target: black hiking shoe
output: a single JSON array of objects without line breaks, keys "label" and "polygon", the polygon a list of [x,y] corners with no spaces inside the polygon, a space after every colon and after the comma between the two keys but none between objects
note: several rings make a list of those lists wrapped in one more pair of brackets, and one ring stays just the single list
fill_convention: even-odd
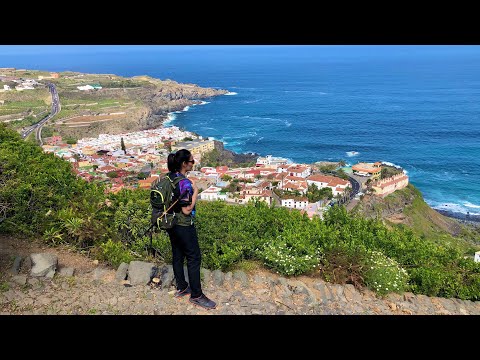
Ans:
[{"label": "black hiking shoe", "polygon": [[199,297],[195,298],[190,297],[189,300],[190,302],[194,304],[202,307],[206,309],[215,309],[216,307],[216,303],[203,294]]},{"label": "black hiking shoe", "polygon": [[177,290],[174,295],[175,298],[181,298],[187,295],[191,294],[191,290],[189,285],[187,285],[187,288],[183,290]]}]

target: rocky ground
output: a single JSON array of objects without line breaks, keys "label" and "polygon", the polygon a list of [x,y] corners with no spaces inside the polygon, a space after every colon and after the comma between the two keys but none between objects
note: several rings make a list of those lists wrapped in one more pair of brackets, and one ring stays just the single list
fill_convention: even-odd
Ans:
[{"label": "rocky ground", "polygon": [[[180,299],[174,298],[173,274],[170,265],[160,266],[162,280],[158,286],[150,285],[125,286],[118,278],[117,271],[65,247],[52,248],[14,238],[0,235],[0,314],[94,314],[201,315],[236,315],[293,314],[297,315],[350,314],[386,314],[391,315],[436,314],[440,315],[459,314],[480,314],[480,302],[463,301],[458,299],[434,298],[410,293],[392,294],[383,299],[368,290],[359,291],[352,286],[327,283],[319,279],[300,276],[287,279],[263,270],[248,275],[241,271],[227,272],[202,270],[204,293],[218,303],[217,310],[207,310],[191,305],[187,297]],[[17,276],[12,273],[15,259],[20,256],[25,259],[32,253],[51,253],[58,257],[57,270],[53,278],[31,276],[31,272],[23,264]],[[73,276],[67,271],[74,268]]]}]

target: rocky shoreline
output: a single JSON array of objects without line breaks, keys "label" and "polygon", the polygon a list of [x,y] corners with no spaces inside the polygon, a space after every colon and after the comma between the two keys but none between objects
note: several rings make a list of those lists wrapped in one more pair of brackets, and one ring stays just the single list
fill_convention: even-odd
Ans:
[{"label": "rocky shoreline", "polygon": [[447,210],[435,209],[434,210],[441,214],[450,218],[452,218],[462,223],[466,223],[474,225],[480,227],[480,215],[472,215],[456,212],[451,211]]}]

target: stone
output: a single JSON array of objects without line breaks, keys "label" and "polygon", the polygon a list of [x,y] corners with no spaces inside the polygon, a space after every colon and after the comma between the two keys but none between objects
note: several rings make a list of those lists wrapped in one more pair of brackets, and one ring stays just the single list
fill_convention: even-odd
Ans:
[{"label": "stone", "polygon": [[207,269],[203,268],[200,269],[201,274],[201,278],[203,283],[207,283],[210,282],[211,278],[211,271]]},{"label": "stone", "polygon": [[174,276],[173,269],[172,265],[165,265],[161,270],[161,277],[160,275],[161,283],[161,288],[164,289],[171,287],[174,279]]},{"label": "stone", "polygon": [[100,264],[99,263],[99,261],[97,260],[93,260],[93,264],[96,265]]},{"label": "stone", "polygon": [[20,285],[25,285],[27,282],[27,276],[23,275],[14,275],[12,278],[13,282]]},{"label": "stone", "polygon": [[58,273],[60,276],[71,277],[74,275],[74,268],[70,267],[63,267],[59,269]]},{"label": "stone", "polygon": [[392,311],[396,311],[397,309],[397,305],[395,303],[391,302],[389,302],[388,305]]},{"label": "stone", "polygon": [[214,284],[217,286],[222,286],[224,282],[224,276],[223,272],[217,269],[212,272],[212,276]]},{"label": "stone", "polygon": [[318,282],[314,284],[314,288],[318,290],[320,294],[320,298],[319,301],[323,303],[324,303],[331,300],[332,299],[332,295],[330,291],[324,282]]},{"label": "stone", "polygon": [[47,278],[51,279],[53,278],[55,274],[55,270],[54,269],[50,269],[48,273],[44,276]]},{"label": "stone", "polygon": [[30,272],[32,267],[32,261],[30,256],[27,256],[24,260],[21,266],[21,269],[26,272]]},{"label": "stone", "polygon": [[288,286],[287,280],[283,277],[279,277],[277,280],[276,284],[283,286]]},{"label": "stone", "polygon": [[95,268],[93,272],[93,277],[94,281],[100,281],[105,276],[108,271],[106,269],[100,268]]},{"label": "stone", "polygon": [[39,280],[35,278],[30,278],[27,280],[28,284],[32,285],[33,288],[36,288],[41,286],[41,284],[40,280]]},{"label": "stone", "polygon": [[115,275],[115,280],[117,281],[121,281],[126,279],[129,266],[127,263],[123,262],[119,265]]},{"label": "stone", "polygon": [[58,262],[58,258],[55,254],[47,253],[39,253],[35,254],[31,254],[30,257],[32,261],[33,265],[31,269],[31,276],[38,277],[42,277],[46,275],[52,271],[56,270]]},{"label": "stone", "polygon": [[22,261],[23,258],[20,256],[16,256],[14,260],[13,265],[11,271],[12,274],[15,275],[19,274]]},{"label": "stone", "polygon": [[254,275],[254,282],[257,284],[263,284],[265,282],[263,278],[262,277],[258,275]]},{"label": "stone", "polygon": [[128,276],[127,278],[132,286],[139,285],[147,285],[151,279],[151,275],[154,265],[155,264],[141,261],[131,261],[128,268]]},{"label": "stone", "polygon": [[404,297],[404,301],[407,301],[412,303],[414,302],[416,297],[413,293],[409,292],[405,292],[403,295]]},{"label": "stone", "polygon": [[346,299],[348,302],[361,303],[362,301],[362,297],[360,293],[358,292],[352,284],[346,284],[344,288],[344,295]]},{"label": "stone", "polygon": [[233,278],[241,283],[243,287],[248,287],[249,283],[248,277],[247,276],[244,272],[240,270],[236,270],[233,274]]},{"label": "stone", "polygon": [[338,284],[332,284],[332,288],[334,289],[334,292],[339,301],[346,302],[348,302],[347,301],[344,295],[344,289],[342,285]]},{"label": "stone", "polygon": [[227,272],[224,277],[224,281],[227,283],[231,283],[232,282],[233,276],[232,272]]}]

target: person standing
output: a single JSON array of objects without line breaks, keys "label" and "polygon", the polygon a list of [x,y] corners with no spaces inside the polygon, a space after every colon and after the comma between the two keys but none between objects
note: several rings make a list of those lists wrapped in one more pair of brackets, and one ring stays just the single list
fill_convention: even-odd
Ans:
[{"label": "person standing", "polygon": [[[195,206],[198,195],[198,189],[195,182],[185,177],[186,173],[192,170],[195,161],[189,150],[182,149],[174,153],[169,154],[167,161],[169,171],[168,175],[172,181],[177,177],[182,177],[174,191],[175,198],[179,198],[182,195],[178,202],[173,208],[176,216],[178,216],[177,224],[167,231],[169,235],[172,248],[172,263],[176,284],[177,291],[174,296],[180,298],[190,294],[189,302],[207,309],[212,309],[216,308],[216,303],[208,298],[202,291],[200,277],[201,256],[195,224]],[[185,257],[187,261],[187,266],[188,276],[190,284],[186,282],[183,265]]]}]

